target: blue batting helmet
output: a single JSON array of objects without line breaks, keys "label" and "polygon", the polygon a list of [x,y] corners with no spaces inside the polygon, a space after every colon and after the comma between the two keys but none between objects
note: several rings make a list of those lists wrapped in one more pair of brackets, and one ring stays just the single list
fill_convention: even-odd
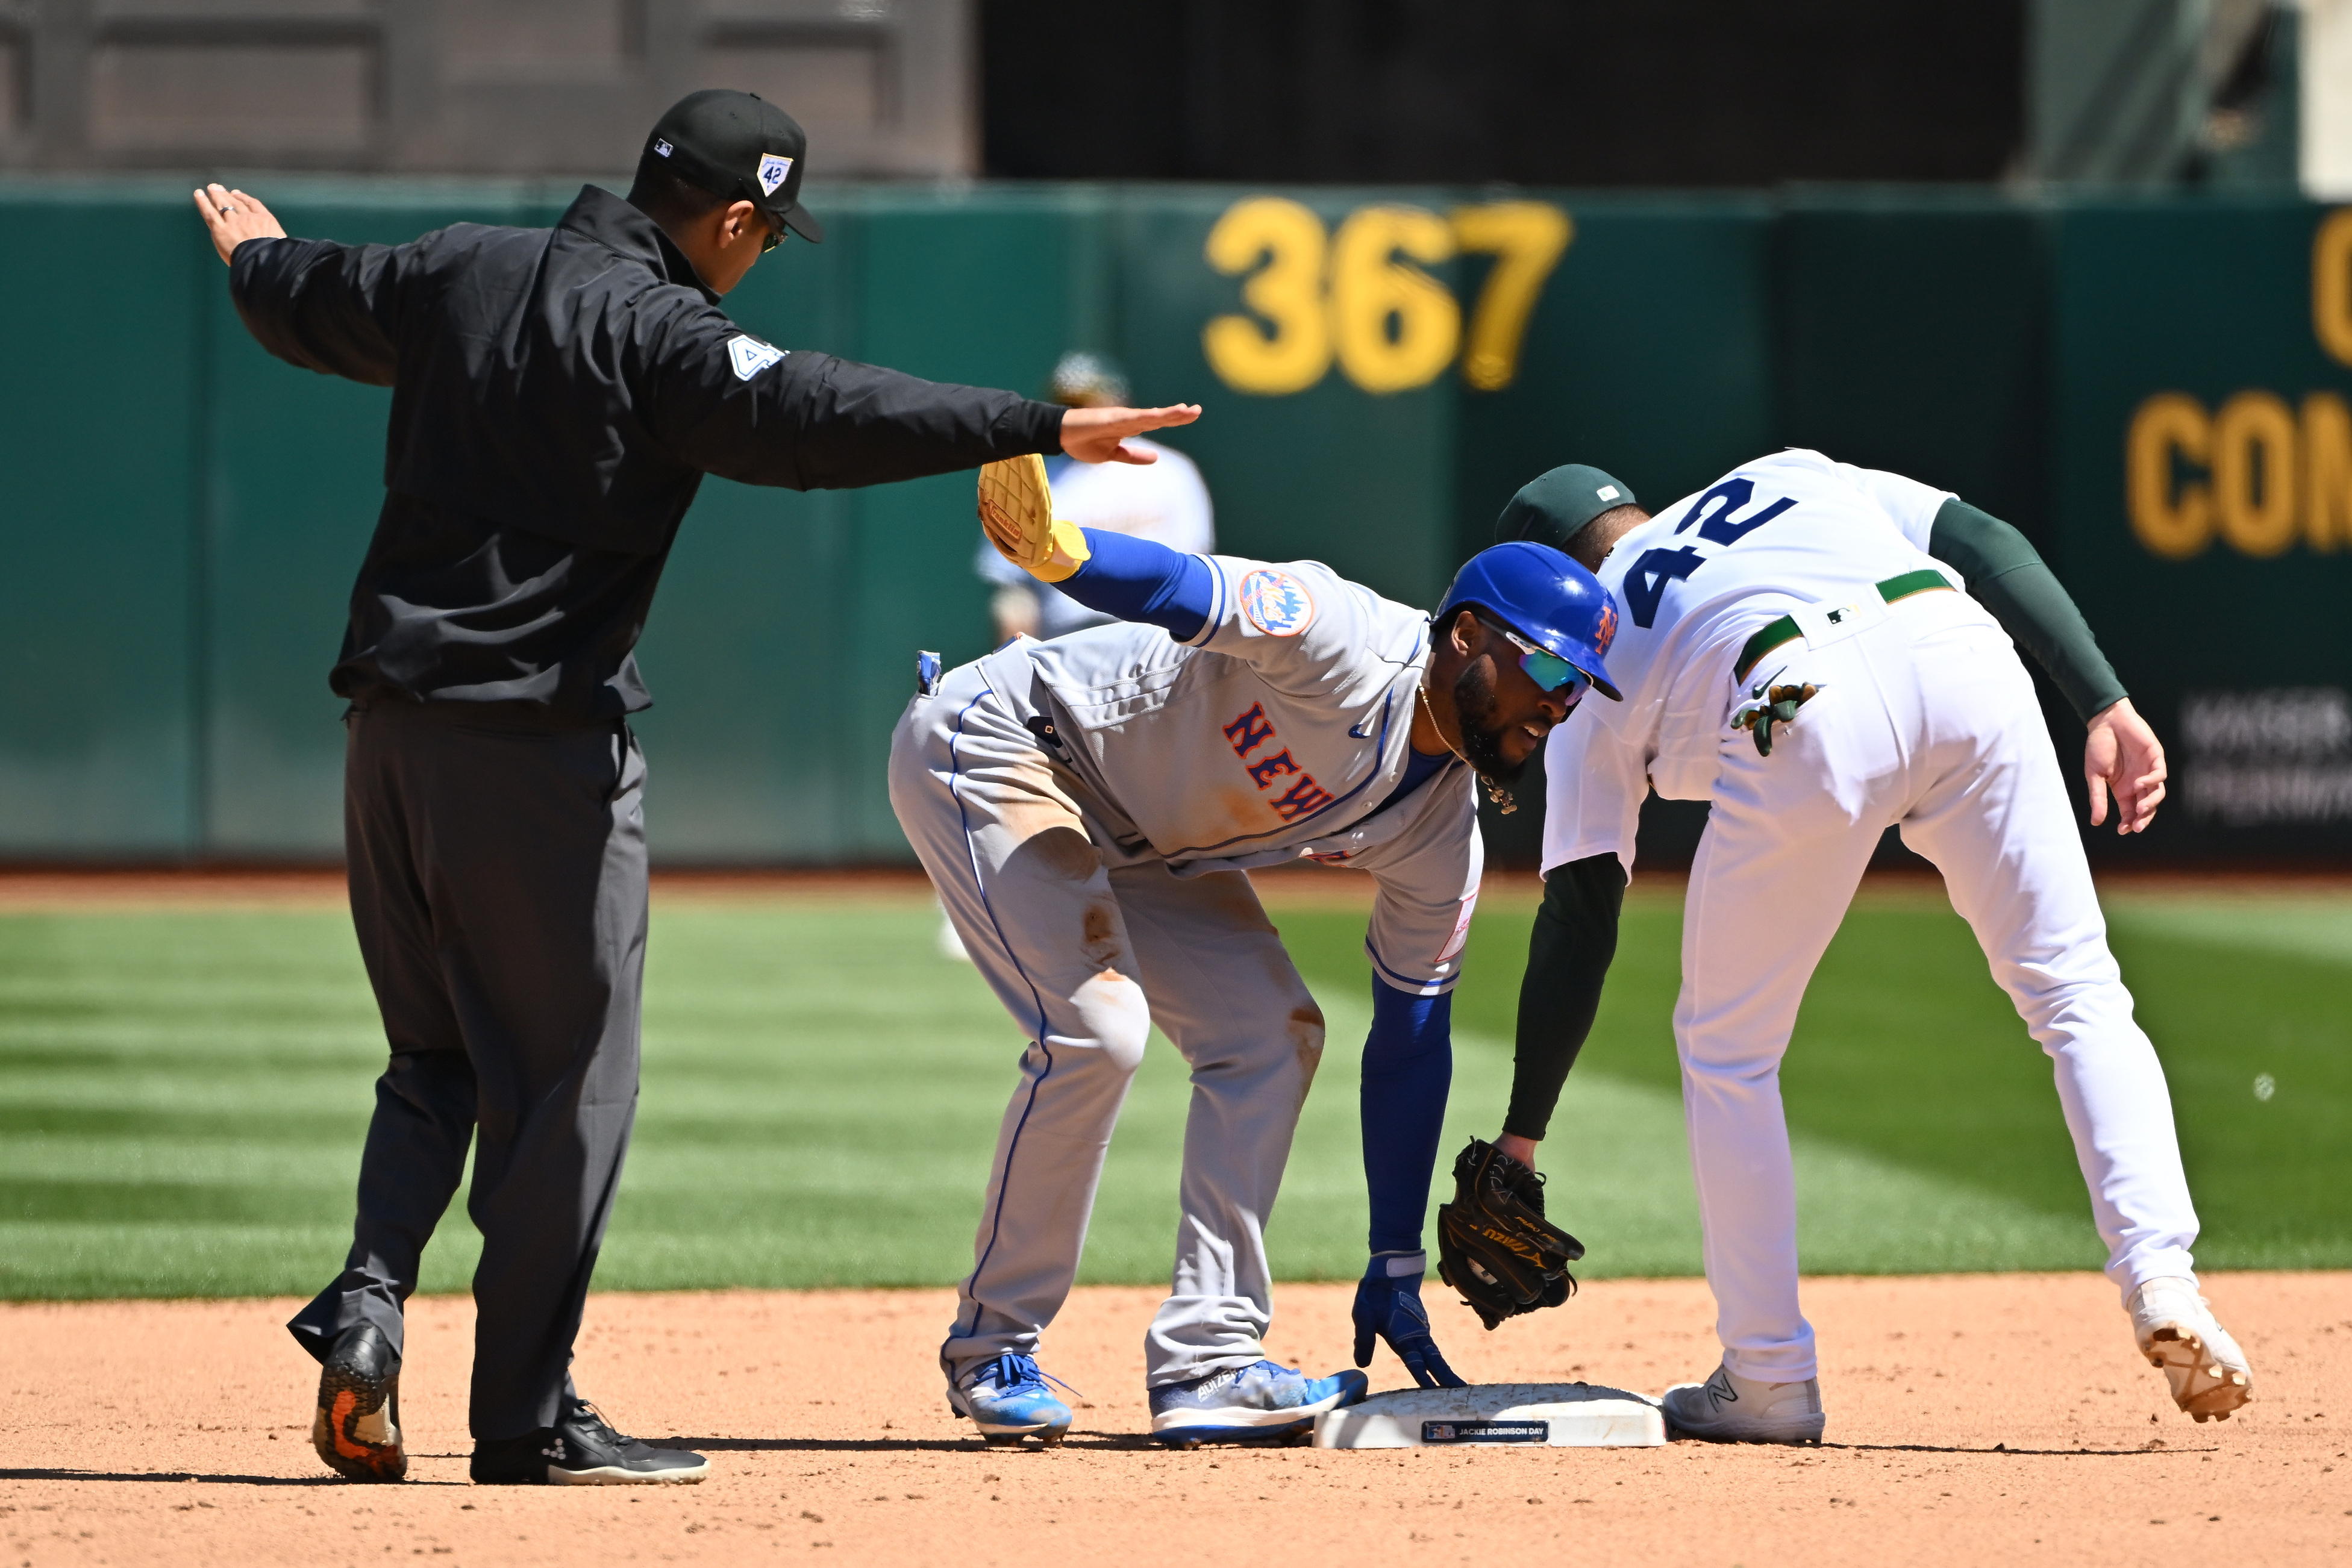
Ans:
[{"label": "blue batting helmet", "polygon": [[1475,554],[1458,572],[1434,618],[1441,624],[1462,608],[1477,608],[1583,674],[1600,693],[1612,700],[1622,700],[1601,659],[1616,634],[1619,614],[1609,592],[1590,571],[1559,549],[1525,540],[1495,545]]}]

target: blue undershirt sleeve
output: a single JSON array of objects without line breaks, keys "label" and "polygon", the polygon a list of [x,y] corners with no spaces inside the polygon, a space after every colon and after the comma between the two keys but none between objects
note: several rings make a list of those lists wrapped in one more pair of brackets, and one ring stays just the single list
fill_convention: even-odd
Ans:
[{"label": "blue undershirt sleeve", "polygon": [[1409,995],[1375,977],[1372,982],[1374,1017],[1362,1058],[1360,1096],[1361,1140],[1370,1209],[1369,1250],[1373,1254],[1419,1251],[1451,1080],[1450,992],[1435,996]]},{"label": "blue undershirt sleeve", "polygon": [[1209,566],[1198,557],[1173,550],[1157,543],[1110,531],[1084,528],[1091,557],[1074,575],[1054,585],[1073,600],[1088,608],[1123,620],[1158,625],[1180,642],[1189,642],[1202,632],[1214,600],[1214,580]]}]

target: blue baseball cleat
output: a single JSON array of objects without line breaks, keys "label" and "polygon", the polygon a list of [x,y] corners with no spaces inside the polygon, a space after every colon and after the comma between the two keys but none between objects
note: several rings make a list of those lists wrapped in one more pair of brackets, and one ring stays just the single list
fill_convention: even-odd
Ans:
[{"label": "blue baseball cleat", "polygon": [[1206,1442],[1230,1442],[1286,1437],[1311,1430],[1316,1416],[1325,1411],[1351,1405],[1363,1398],[1369,1384],[1363,1373],[1349,1369],[1328,1378],[1309,1380],[1300,1372],[1264,1359],[1242,1368],[1223,1370],[1148,1391],[1154,1440],[1173,1447],[1193,1448]]},{"label": "blue baseball cleat", "polygon": [[1071,1423],[1072,1412],[1046,1386],[1047,1380],[1033,1357],[1008,1352],[982,1364],[947,1392],[951,1411],[972,1420],[981,1436],[991,1446],[1019,1445],[1026,1436],[1036,1435],[1044,1447],[1057,1447]]}]

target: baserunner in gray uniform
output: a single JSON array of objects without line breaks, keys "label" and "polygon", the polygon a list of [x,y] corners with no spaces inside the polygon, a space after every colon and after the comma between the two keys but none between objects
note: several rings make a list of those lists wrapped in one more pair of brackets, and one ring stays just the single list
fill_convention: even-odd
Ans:
[{"label": "baserunner in gray uniform", "polygon": [[[1480,878],[1481,852],[1468,761],[1493,778],[1511,775],[1580,695],[1565,667],[1549,690],[1522,664],[1536,651],[1468,608],[1439,626],[1318,564],[1180,554],[1147,541],[1066,526],[1060,549],[1030,568],[1081,601],[1125,620],[1043,643],[1023,638],[924,685],[897,727],[890,772],[892,803],[972,959],[1030,1040],[999,1137],[969,1276],[941,1358],[952,1405],[993,1441],[1058,1440],[1071,1416],[1041,1380],[1034,1353],[1073,1281],[1109,1135],[1155,1020],[1192,1069],[1173,1283],[1145,1339],[1154,1435],[1171,1444],[1276,1436],[1363,1394],[1360,1372],[1317,1380],[1264,1359],[1271,1296],[1263,1232],[1323,1044],[1324,1022],[1243,872],[1303,859],[1369,872],[1378,887],[1367,940],[1392,1043],[1439,1051],[1434,1096],[1416,1090],[1403,1136],[1426,1145],[1408,1207],[1410,1277],[1393,1282],[1407,1309],[1375,1325],[1415,1370],[1442,1365],[1419,1311],[1420,1227],[1444,1096],[1444,998],[1454,983]],[[1583,570],[1549,550],[1563,580]]]}]

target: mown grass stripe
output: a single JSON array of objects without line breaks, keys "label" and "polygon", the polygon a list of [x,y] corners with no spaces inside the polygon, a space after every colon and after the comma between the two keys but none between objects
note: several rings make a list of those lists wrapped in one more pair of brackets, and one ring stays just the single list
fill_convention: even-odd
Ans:
[{"label": "mown grass stripe", "polygon": [[[345,920],[327,911],[0,916],[0,1296],[309,1292],[341,1264],[360,1144],[383,1050]],[[1021,1042],[971,969],[935,957],[928,904],[664,905],[655,919],[641,1126],[598,1280],[607,1288],[948,1283],[966,1268],[982,1174]],[[1840,1271],[2095,1266],[2099,1253],[2043,1061],[1990,984],[1965,927],[1929,900],[1864,901],[1822,964],[1787,1071],[1807,1266]],[[2337,1005],[2343,967],[2284,942],[2219,963],[2189,925],[2118,919],[2116,943],[2168,1066],[2207,1227],[2207,1263],[2290,1267],[2352,1264],[2352,1226],[2338,1197],[2352,1177],[2352,1036]],[[1693,1272],[1699,1255],[1668,1020],[1675,983],[1677,922],[1670,904],[1635,899],[1596,1036],[1570,1086],[1545,1158],[1562,1218],[1591,1245],[1590,1275]],[[1285,907],[1276,917],[1331,1020],[1331,1041],[1268,1238],[1283,1277],[1349,1277],[1360,1268],[1364,1212],[1353,1085],[1369,998],[1360,913]],[[1187,1082],[1171,1047],[1156,1039],[1112,1149],[1084,1270],[1089,1281],[1153,1282],[1166,1279]],[[1510,1023],[1528,915],[1511,908],[1480,917],[1463,992],[1446,1145],[1492,1130],[1508,1085]],[[428,1257],[426,1289],[462,1288],[477,1247],[457,1205]],[[2281,1087],[2263,1103],[2250,1089],[2260,1063]]]}]

